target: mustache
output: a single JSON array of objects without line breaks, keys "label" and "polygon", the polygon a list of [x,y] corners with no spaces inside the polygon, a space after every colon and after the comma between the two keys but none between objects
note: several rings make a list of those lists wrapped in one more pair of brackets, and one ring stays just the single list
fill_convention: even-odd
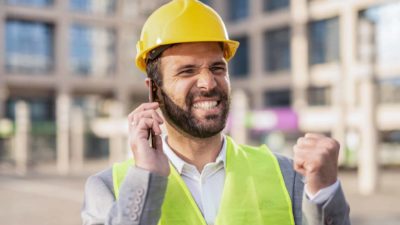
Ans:
[{"label": "mustache", "polygon": [[195,98],[201,97],[212,98],[210,97],[215,97],[219,99],[219,101],[229,100],[228,99],[228,97],[226,93],[220,89],[219,89],[216,88],[209,91],[191,91],[188,95],[186,99],[186,104],[187,106],[191,106]]}]

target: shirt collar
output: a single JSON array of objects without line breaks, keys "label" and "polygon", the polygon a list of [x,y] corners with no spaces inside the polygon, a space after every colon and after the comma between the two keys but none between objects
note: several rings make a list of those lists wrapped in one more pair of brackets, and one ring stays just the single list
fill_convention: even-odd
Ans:
[{"label": "shirt collar", "polygon": [[[185,165],[192,165],[186,162],[177,155],[175,153],[170,147],[167,142],[167,135],[162,136],[163,144],[163,150],[166,155],[174,167],[175,167],[179,174],[182,174],[182,171]],[[223,163],[224,167],[226,167],[226,137],[227,136],[223,135],[223,144],[221,150],[218,155],[215,161],[215,163]]]}]

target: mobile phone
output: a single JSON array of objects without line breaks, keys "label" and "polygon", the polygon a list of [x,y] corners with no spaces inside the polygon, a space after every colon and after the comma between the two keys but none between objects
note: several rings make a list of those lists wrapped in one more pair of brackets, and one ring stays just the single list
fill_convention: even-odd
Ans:
[{"label": "mobile phone", "polygon": [[[150,78],[149,87],[149,102],[153,102],[155,101],[155,97],[157,89],[157,88],[153,80],[151,79]],[[154,135],[154,131],[151,129],[149,129],[149,137],[150,147],[152,148],[156,148],[155,140]]]}]

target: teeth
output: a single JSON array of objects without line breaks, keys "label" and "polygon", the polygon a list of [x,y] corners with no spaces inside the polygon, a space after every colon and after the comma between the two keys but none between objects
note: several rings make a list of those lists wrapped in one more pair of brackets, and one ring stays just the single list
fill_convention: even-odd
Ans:
[{"label": "teeth", "polygon": [[206,109],[206,110],[214,108],[216,105],[217,107],[217,101],[201,101],[203,102],[198,102],[193,105],[195,107],[193,108],[200,109]]}]

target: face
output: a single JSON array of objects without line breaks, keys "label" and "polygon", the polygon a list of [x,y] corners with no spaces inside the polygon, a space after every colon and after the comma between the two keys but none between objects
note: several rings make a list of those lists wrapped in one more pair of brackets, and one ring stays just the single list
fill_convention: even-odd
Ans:
[{"label": "face", "polygon": [[223,56],[223,52],[219,43],[189,43],[176,45],[166,50],[161,57],[161,69],[163,84],[161,91],[161,109],[168,122],[177,130],[193,137],[204,138],[214,136],[223,130],[225,126],[230,104],[230,86],[227,68],[227,63]]}]

